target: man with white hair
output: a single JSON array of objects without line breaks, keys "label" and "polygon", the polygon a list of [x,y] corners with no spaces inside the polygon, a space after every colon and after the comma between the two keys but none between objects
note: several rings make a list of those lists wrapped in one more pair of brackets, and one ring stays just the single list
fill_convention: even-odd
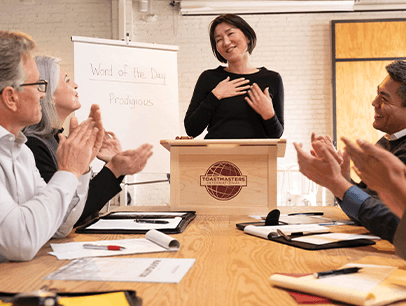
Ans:
[{"label": "man with white hair", "polygon": [[0,31],[0,196],[0,262],[7,260],[23,261],[31,260],[42,246],[52,237],[62,237],[68,235],[83,210],[90,176],[89,165],[101,146],[104,134],[99,107],[93,105],[89,119],[78,126],[76,118],[71,119],[71,135],[67,138],[61,137],[57,155],[59,169],[47,185],[43,180],[36,167],[33,155],[25,143],[27,138],[20,132],[23,127],[39,122],[41,118],[40,100],[47,88],[47,82],[39,79],[39,73],[31,53],[35,48],[35,42],[26,34],[19,32]]}]

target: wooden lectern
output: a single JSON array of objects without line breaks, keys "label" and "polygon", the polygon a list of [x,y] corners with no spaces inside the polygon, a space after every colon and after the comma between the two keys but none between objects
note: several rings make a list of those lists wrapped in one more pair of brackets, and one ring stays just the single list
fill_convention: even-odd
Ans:
[{"label": "wooden lectern", "polygon": [[178,139],[180,140],[160,140],[161,145],[170,151],[170,202],[171,210],[194,210],[198,213],[205,214],[266,214],[277,206],[277,157],[284,157],[286,146],[286,139],[252,139],[210,140]]}]

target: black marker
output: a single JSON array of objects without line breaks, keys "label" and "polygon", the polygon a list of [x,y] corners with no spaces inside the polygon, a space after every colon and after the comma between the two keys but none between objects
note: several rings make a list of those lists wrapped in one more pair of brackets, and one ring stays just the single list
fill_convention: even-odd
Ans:
[{"label": "black marker", "polygon": [[357,273],[361,268],[357,267],[354,267],[350,268],[346,268],[337,270],[333,270],[316,273],[314,273],[314,277],[317,278],[325,277],[330,276],[340,275],[344,274],[348,274]]},{"label": "black marker", "polygon": [[147,219],[135,219],[134,221],[138,223],[142,223],[155,224],[168,224],[169,222],[170,221],[163,220]]}]

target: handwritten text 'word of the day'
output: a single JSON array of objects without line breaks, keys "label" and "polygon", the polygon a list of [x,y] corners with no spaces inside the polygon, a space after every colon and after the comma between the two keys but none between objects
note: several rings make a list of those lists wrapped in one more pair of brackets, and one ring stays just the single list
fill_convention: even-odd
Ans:
[{"label": "handwritten text 'word of the day'", "polygon": [[140,81],[160,81],[160,84],[165,85],[166,83],[166,77],[165,73],[155,68],[148,68],[142,69],[138,67],[130,67],[129,65],[125,64],[119,68],[113,66],[113,64],[107,65],[102,65],[102,63],[96,64],[94,65],[90,63],[91,72],[93,76],[102,77],[112,77],[127,78],[125,79],[131,78]]}]

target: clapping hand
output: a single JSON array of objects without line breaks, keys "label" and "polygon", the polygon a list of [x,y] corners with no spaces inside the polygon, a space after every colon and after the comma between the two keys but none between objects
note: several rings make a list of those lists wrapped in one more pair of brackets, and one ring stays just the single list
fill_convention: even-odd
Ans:
[{"label": "clapping hand", "polygon": [[91,160],[95,145],[99,132],[93,119],[90,118],[78,125],[76,117],[71,117],[71,125],[74,129],[67,139],[63,134],[59,134],[59,145],[56,153],[58,164],[58,170],[71,172],[78,178],[89,169],[88,167]]},{"label": "clapping hand", "polygon": [[[312,143],[318,141],[320,141],[326,144],[326,147],[334,158],[335,158],[340,165],[341,167],[341,173],[344,178],[346,178],[346,180],[350,182],[351,181],[350,170],[350,159],[346,152],[342,152],[341,150],[337,151],[330,136],[328,135],[317,135],[313,132],[311,136],[311,141]],[[311,150],[311,154],[316,157],[316,152],[313,150]]]},{"label": "clapping hand", "polygon": [[113,156],[123,151],[122,150],[121,144],[119,140],[113,132],[110,132],[106,131],[104,137],[102,145],[96,157],[101,160],[105,162],[109,162]]},{"label": "clapping hand", "polygon": [[346,146],[345,150],[353,161],[354,165],[354,170],[368,187],[376,191],[381,200],[398,216],[401,218],[406,208],[405,200],[406,196],[406,167],[400,159],[390,152],[376,145],[370,144],[362,140],[357,140],[357,145],[344,137],[342,139]]},{"label": "clapping hand", "polygon": [[152,145],[148,144],[143,144],[138,148],[134,150],[129,150],[121,152],[113,156],[110,161],[105,166],[110,169],[117,178],[122,175],[133,174],[141,171],[145,166],[149,157],[153,154],[152,149]]}]

